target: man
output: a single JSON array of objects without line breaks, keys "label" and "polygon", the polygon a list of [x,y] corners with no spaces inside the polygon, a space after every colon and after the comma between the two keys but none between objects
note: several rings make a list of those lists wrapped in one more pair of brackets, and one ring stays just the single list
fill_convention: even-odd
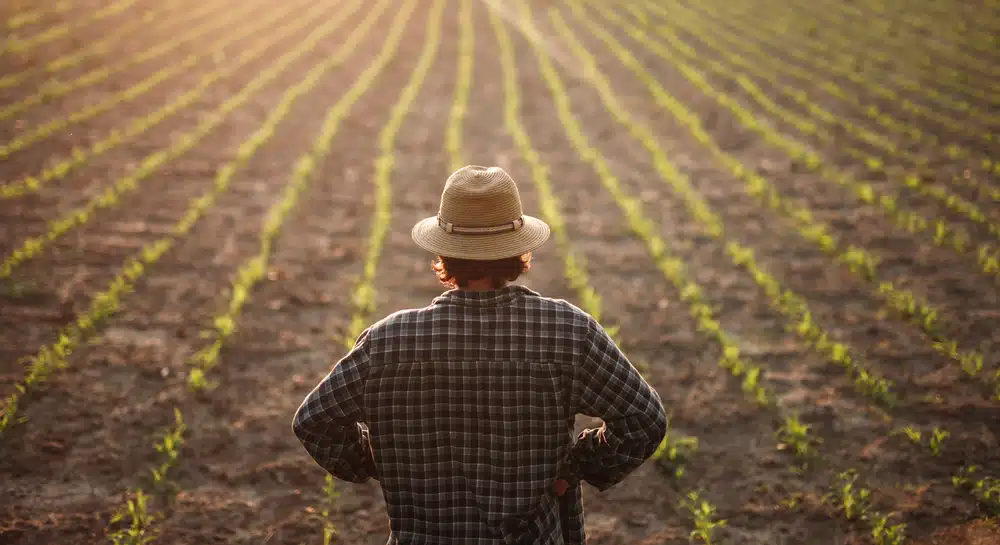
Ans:
[{"label": "man", "polygon": [[[518,188],[504,170],[468,165],[452,174],[445,184],[438,215],[416,223],[411,235],[418,246],[438,256],[433,268],[441,282],[452,287],[424,308],[398,311],[371,326],[359,336],[354,347],[305,399],[294,417],[294,432],[313,459],[335,477],[356,483],[376,478],[381,484],[390,520],[389,545],[576,545],[585,543],[580,481],[585,481],[602,491],[616,484],[653,454],[666,432],[666,419],[660,399],[591,315],[564,301],[546,298],[513,282],[530,267],[530,254],[546,241],[551,231],[543,221],[523,214]],[[575,414],[602,418],[604,426],[573,435]]]}]

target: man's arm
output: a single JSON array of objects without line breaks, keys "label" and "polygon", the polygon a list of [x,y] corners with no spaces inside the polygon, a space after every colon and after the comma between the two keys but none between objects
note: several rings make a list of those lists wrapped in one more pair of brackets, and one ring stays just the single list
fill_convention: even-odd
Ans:
[{"label": "man's arm", "polygon": [[584,430],[571,450],[560,477],[574,483],[579,480],[584,480],[600,490],[605,490],[621,481],[654,453],[666,433],[666,415],[660,398],[595,320],[590,319],[588,344],[581,362],[573,368],[571,407],[574,412],[601,418],[604,422],[603,427]]},{"label": "man's arm", "polygon": [[352,482],[364,482],[370,478],[377,478],[368,432],[360,425],[364,417],[363,397],[365,380],[369,369],[368,346],[368,331],[364,331],[359,338],[352,350],[337,363],[329,374],[308,394],[296,412],[293,423],[294,433],[314,460],[335,477]]}]

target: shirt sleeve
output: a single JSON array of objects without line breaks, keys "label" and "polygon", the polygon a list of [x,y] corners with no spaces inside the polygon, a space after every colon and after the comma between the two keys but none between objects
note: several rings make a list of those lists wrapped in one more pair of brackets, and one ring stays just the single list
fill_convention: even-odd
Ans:
[{"label": "shirt sleeve", "polygon": [[582,431],[569,453],[561,476],[571,482],[585,481],[602,491],[614,486],[639,466],[655,452],[666,433],[666,416],[660,397],[644,379],[596,320],[590,319],[587,346],[578,365],[573,367],[570,398],[572,412],[603,419],[604,423],[601,427]]},{"label": "shirt sleeve", "polygon": [[359,336],[354,347],[337,363],[329,374],[308,394],[294,416],[293,429],[296,436],[313,459],[333,476],[346,481],[361,483],[377,476],[368,430],[362,424],[365,412],[363,403],[364,385],[369,371],[368,334],[368,329]]}]

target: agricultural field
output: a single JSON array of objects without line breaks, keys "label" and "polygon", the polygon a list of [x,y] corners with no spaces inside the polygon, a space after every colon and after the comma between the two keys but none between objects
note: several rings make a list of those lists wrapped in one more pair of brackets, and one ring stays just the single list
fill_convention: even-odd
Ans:
[{"label": "agricultural field", "polygon": [[523,283],[547,296],[565,299],[596,315],[662,397],[670,419],[668,437],[653,458],[617,487],[603,493],[584,487],[591,545],[1000,544],[1000,273],[1000,1],[559,0],[246,0],[7,0],[0,5],[0,538],[2,544],[384,544],[389,526],[377,481],[358,485],[329,480],[292,435],[291,418],[302,399],[368,324],[400,308],[424,306],[443,290],[408,233],[415,220],[434,214],[447,174],[464,164],[500,165],[517,179],[526,210],[554,228]]}]

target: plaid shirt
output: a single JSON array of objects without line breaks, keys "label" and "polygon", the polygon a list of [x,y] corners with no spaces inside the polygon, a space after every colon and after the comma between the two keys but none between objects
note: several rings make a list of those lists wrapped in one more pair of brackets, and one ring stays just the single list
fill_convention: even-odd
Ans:
[{"label": "plaid shirt", "polygon": [[[567,302],[543,297],[525,287],[513,285],[487,292],[451,290],[434,299],[428,307],[396,312],[363,331],[353,348],[307,396],[294,417],[294,432],[313,459],[335,477],[354,483],[376,478],[381,484],[390,520],[389,544],[412,545],[573,545],[585,543],[581,479],[602,491],[615,485],[652,455],[666,433],[666,419],[661,401],[594,318]],[[602,418],[605,425],[573,435],[575,413]],[[557,476],[572,483],[566,493],[558,498],[551,489]]]}]

